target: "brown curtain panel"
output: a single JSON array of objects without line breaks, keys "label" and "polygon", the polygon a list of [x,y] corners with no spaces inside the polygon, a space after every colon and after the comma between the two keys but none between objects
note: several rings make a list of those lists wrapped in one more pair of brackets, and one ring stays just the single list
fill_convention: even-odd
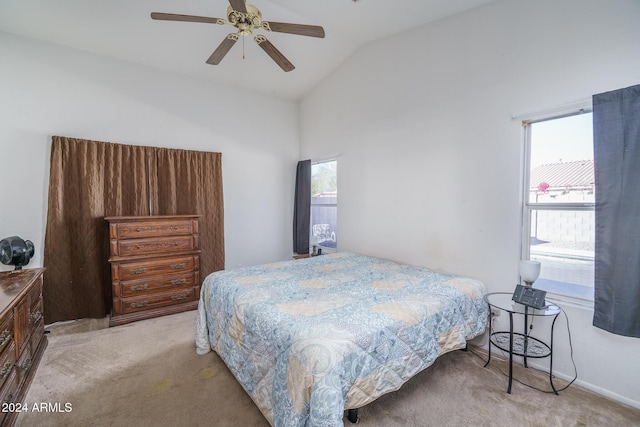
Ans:
[{"label": "brown curtain panel", "polygon": [[156,159],[155,166],[157,170],[154,179],[151,184],[153,213],[160,215],[187,214],[196,214],[201,215],[199,222],[201,256],[200,263],[200,274],[202,279],[212,272],[224,269],[225,258],[224,247],[224,221],[221,153],[205,152],[174,149],[162,149],[158,148],[156,152]]},{"label": "brown curtain panel", "polygon": [[108,263],[109,251],[108,227],[103,218],[108,215],[146,215],[150,213],[148,186],[150,147],[131,146],[53,136],[51,148],[48,208],[44,252],[44,265],[47,269],[43,294],[45,300],[44,313],[46,323],[82,318],[102,318],[110,312],[111,304],[110,268]]}]

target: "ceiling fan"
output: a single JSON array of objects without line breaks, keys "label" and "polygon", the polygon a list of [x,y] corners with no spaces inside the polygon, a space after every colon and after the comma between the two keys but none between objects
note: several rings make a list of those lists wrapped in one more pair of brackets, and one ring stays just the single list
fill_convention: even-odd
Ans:
[{"label": "ceiling fan", "polygon": [[320,38],[324,38],[325,34],[324,29],[320,26],[298,24],[267,21],[263,21],[261,12],[255,7],[245,3],[245,0],[229,0],[230,5],[227,9],[227,19],[188,15],[155,12],[151,12],[151,18],[155,20],[180,21],[218,24],[222,25],[229,24],[237,28],[236,32],[228,34],[206,62],[213,65],[218,65],[241,36],[253,35],[256,43],[286,72],[293,70],[294,66],[263,34],[254,34],[255,30],[262,29],[268,31],[285,33]]}]

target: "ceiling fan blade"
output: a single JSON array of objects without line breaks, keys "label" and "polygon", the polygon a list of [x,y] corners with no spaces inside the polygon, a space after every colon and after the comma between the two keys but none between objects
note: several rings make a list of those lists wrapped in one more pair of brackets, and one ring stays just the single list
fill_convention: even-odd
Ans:
[{"label": "ceiling fan blade", "polygon": [[247,9],[246,7],[245,0],[229,0],[229,2],[233,10],[244,13],[247,13]]},{"label": "ceiling fan blade", "polygon": [[279,32],[312,37],[323,38],[325,37],[325,33],[323,27],[319,26],[288,23],[276,22],[268,21],[270,22],[262,21],[262,27],[268,31]]},{"label": "ceiling fan blade", "polygon": [[152,12],[150,17],[155,20],[179,21],[190,22],[210,23],[217,24],[225,24],[226,20],[219,18],[188,15],[166,13]]},{"label": "ceiling fan blade", "polygon": [[213,65],[218,65],[229,51],[235,44],[239,37],[237,33],[231,33],[225,38],[209,58],[206,63]]},{"label": "ceiling fan blade", "polygon": [[253,38],[258,44],[279,66],[286,72],[292,71],[295,67],[281,52],[262,35],[258,35]]}]

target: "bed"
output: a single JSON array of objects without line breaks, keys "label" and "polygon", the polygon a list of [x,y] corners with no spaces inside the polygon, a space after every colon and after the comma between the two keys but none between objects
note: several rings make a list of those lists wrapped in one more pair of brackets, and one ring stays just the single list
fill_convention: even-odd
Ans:
[{"label": "bed", "polygon": [[412,377],[432,364],[439,355],[466,347],[466,341],[484,332],[489,308],[483,300],[485,288],[482,282],[468,278],[439,274],[429,270],[362,255],[342,252],[305,259],[281,262],[212,273],[203,282],[199,304],[196,332],[196,351],[202,355],[213,349],[223,360],[272,426],[343,426],[343,411],[362,407],[384,394],[398,389]]}]

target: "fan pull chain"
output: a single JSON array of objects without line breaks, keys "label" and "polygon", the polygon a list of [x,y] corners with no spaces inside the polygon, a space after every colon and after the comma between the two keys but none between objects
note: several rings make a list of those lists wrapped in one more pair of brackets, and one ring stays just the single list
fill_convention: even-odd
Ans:
[{"label": "fan pull chain", "polygon": [[242,58],[244,61],[245,57],[245,43],[244,41],[246,37],[242,37],[243,43],[243,51]]}]

